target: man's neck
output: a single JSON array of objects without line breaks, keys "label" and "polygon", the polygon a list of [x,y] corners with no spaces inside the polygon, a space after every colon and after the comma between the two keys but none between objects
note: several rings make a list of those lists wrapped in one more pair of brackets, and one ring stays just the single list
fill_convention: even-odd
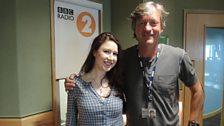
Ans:
[{"label": "man's neck", "polygon": [[158,47],[158,44],[155,44],[147,46],[142,46],[138,45],[138,51],[140,56],[142,57],[146,57],[151,59],[156,55]]}]

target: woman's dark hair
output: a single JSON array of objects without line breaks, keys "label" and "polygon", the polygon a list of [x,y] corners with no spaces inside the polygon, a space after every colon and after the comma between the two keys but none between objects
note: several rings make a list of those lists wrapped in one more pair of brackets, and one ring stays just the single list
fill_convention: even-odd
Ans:
[{"label": "woman's dark hair", "polygon": [[108,32],[104,32],[100,34],[93,40],[91,47],[91,48],[87,57],[82,67],[80,72],[82,73],[86,73],[90,72],[93,68],[95,61],[94,52],[95,52],[99,49],[102,44],[109,40],[115,42],[117,44],[118,48],[117,62],[115,66],[109,71],[107,72],[105,77],[109,80],[109,83],[111,87],[115,87],[118,91],[118,96],[124,97],[123,96],[122,86],[121,71],[120,63],[121,57],[121,47],[118,40],[112,33]]}]

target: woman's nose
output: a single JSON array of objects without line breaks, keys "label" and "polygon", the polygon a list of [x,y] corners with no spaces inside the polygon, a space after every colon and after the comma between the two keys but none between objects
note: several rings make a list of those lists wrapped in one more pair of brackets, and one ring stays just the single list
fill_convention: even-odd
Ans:
[{"label": "woman's nose", "polygon": [[108,60],[113,61],[114,59],[115,61],[117,57],[114,53],[110,53],[108,56]]},{"label": "woman's nose", "polygon": [[108,57],[109,60],[113,60],[113,56],[114,58],[113,53],[110,53]]}]

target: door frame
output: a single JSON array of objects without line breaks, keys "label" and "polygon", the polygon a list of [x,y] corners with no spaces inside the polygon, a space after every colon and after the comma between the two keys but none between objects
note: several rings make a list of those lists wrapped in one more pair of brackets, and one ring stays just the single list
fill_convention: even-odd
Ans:
[{"label": "door frame", "polygon": [[[197,25],[197,27],[201,27],[196,29],[195,29],[194,33],[196,34],[194,35],[188,31],[190,26],[188,24],[190,21],[188,17],[191,14],[195,14],[202,15],[206,14],[207,15],[224,15],[224,11],[210,10],[201,10],[189,9],[185,9],[184,12],[184,23],[183,42],[184,48],[189,54],[192,60],[194,66],[198,75],[198,77],[204,88],[204,74],[203,76],[204,70],[204,59],[205,49],[204,51],[205,43],[205,35],[206,27],[220,27],[220,25],[211,25],[209,21],[209,17],[203,20],[198,19],[196,23],[200,24],[199,23],[203,22],[203,25]],[[183,91],[183,126],[187,126],[189,118],[190,112],[190,104],[191,98],[189,97],[191,92],[190,91],[186,86],[184,86]],[[203,125],[203,110],[201,110],[199,119],[200,124]],[[222,109],[221,120],[221,126],[223,125],[224,116],[224,112]],[[198,39],[196,41],[194,37],[192,38],[188,37],[192,35],[188,35],[191,34],[194,36],[197,36]],[[197,32],[197,31],[199,29],[203,31]],[[224,105],[224,100],[223,102],[223,107]],[[193,48],[196,47],[197,49]],[[204,34],[199,34],[202,33]],[[223,96],[224,98],[224,93]]]}]

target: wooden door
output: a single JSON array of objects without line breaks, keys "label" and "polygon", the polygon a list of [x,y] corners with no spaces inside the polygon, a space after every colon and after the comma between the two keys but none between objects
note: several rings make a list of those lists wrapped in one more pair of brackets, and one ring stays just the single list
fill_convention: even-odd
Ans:
[{"label": "wooden door", "polygon": [[[201,83],[203,83],[202,84],[204,88],[204,77],[205,69],[204,71],[205,65],[205,58],[204,60],[205,54],[205,45],[206,29],[209,28],[219,28],[224,29],[224,11],[211,11],[205,10],[207,11],[195,10],[185,10],[184,15],[184,47],[189,54],[192,60]],[[188,88],[184,87],[184,98],[183,109],[184,107],[183,114],[183,126],[187,126],[188,120],[189,120],[190,106],[190,100],[191,100],[189,96],[190,92]],[[203,125],[203,110],[200,114],[200,122],[201,126]],[[223,123],[223,106],[222,108],[222,115],[221,119]],[[222,90],[223,92],[223,88],[222,86]],[[222,125],[223,126],[223,124],[219,125],[221,126]]]}]

